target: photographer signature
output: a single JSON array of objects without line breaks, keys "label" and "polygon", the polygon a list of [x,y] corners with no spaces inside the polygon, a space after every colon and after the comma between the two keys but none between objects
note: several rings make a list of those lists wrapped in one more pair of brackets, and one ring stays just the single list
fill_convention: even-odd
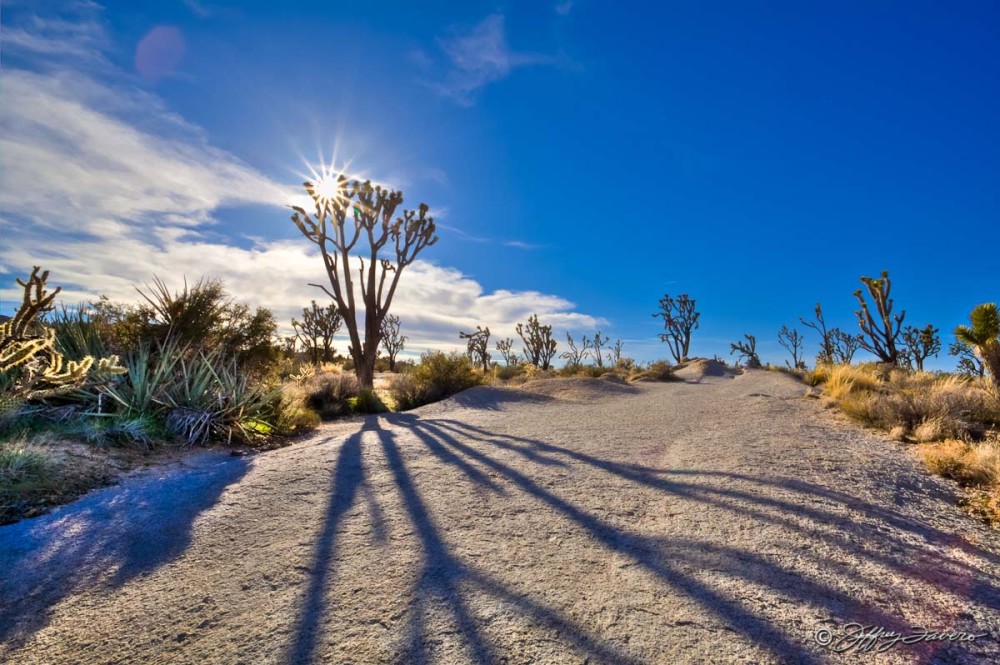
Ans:
[{"label": "photographer signature", "polygon": [[816,643],[836,653],[844,653],[850,651],[882,653],[900,644],[913,644],[923,642],[971,642],[987,636],[987,632],[979,634],[952,630],[932,631],[922,627],[913,627],[908,634],[899,633],[876,625],[865,625],[857,623],[843,625],[844,634],[839,636],[829,629],[821,628],[814,633]]}]

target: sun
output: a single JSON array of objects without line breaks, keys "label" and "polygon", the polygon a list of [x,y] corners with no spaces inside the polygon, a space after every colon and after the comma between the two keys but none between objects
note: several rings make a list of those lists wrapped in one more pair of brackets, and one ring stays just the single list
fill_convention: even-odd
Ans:
[{"label": "sun", "polygon": [[321,201],[331,203],[347,200],[347,196],[342,183],[338,179],[338,174],[326,173],[314,183],[314,195]]}]

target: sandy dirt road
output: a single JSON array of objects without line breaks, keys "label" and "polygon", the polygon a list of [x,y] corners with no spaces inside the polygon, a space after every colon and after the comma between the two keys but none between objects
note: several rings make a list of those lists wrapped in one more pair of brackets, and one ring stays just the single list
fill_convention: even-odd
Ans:
[{"label": "sandy dirt road", "polygon": [[[100,491],[44,516],[0,529],[0,663],[139,663],[800,663],[855,662],[1000,663],[1000,537],[961,514],[949,483],[926,474],[904,448],[837,421],[787,376],[762,371],[674,384],[573,383],[554,397],[481,387],[418,411],[333,424],[291,447],[246,458],[210,453]],[[839,640],[852,621],[910,635],[914,626],[984,635],[973,641],[899,644],[881,653],[835,653],[814,638]]]}]

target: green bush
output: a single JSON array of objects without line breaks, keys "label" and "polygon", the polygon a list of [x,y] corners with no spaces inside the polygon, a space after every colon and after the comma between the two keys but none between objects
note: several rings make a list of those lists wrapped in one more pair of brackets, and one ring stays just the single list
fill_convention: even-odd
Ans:
[{"label": "green bush", "polygon": [[630,378],[637,381],[674,381],[678,378],[674,375],[673,365],[667,361],[663,360],[653,361],[647,368]]},{"label": "green bush", "polygon": [[413,370],[412,375],[419,386],[424,389],[426,397],[430,401],[439,400],[481,383],[481,378],[475,371],[469,358],[464,353],[454,352],[448,354],[438,351],[424,353],[421,357],[421,363]]},{"label": "green bush", "polygon": [[364,390],[360,390],[356,397],[350,399],[349,402],[352,412],[360,414],[367,414],[382,413],[388,410],[386,406],[374,391]]},{"label": "green bush", "polygon": [[309,378],[302,384],[305,392],[304,404],[315,412],[324,420],[335,418],[351,411],[350,400],[359,396],[359,387],[355,376],[349,373],[323,372]]}]

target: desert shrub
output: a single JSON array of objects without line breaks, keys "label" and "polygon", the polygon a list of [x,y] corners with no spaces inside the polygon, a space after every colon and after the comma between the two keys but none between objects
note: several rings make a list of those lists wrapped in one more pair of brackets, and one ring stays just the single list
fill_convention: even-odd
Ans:
[{"label": "desert shrub", "polygon": [[428,402],[423,390],[414,377],[410,374],[400,374],[392,377],[389,382],[388,391],[391,398],[394,402],[394,408],[398,411],[403,411],[418,407]]},{"label": "desert shrub", "polygon": [[388,410],[386,406],[376,393],[372,390],[360,390],[357,395],[349,400],[349,404],[352,411],[359,414],[369,414],[382,413]]},{"label": "desert shrub", "polygon": [[933,472],[956,481],[963,486],[979,489],[982,493],[976,502],[979,506],[981,516],[993,522],[1000,523],[1000,441],[986,441],[978,443],[950,439],[939,443],[922,446],[920,451],[927,468]]},{"label": "desert shrub", "polygon": [[427,397],[432,401],[439,400],[481,383],[481,379],[475,372],[471,362],[466,355],[456,352],[446,354],[442,352],[427,352],[421,356],[421,363],[412,371],[412,376],[425,391]]},{"label": "desert shrub", "polygon": [[500,382],[509,381],[524,374],[524,368],[519,364],[514,365],[503,366],[497,365],[493,367],[493,379]]},{"label": "desert shrub", "polygon": [[673,381],[677,380],[672,363],[664,360],[658,360],[651,363],[629,378],[634,381]]},{"label": "desert shrub", "polygon": [[332,419],[346,414],[351,411],[350,400],[357,397],[359,393],[359,387],[355,375],[337,371],[325,371],[307,378],[303,383],[305,406],[317,413],[321,419]]}]

